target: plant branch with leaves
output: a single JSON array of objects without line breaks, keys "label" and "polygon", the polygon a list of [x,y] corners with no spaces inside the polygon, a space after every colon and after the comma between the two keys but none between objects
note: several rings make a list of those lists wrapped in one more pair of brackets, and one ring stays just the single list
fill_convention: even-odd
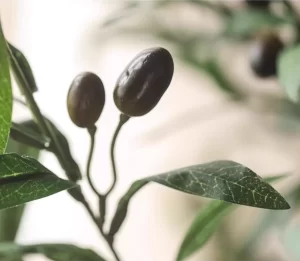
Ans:
[{"label": "plant branch with leaves", "polygon": [[[71,120],[77,127],[86,129],[91,141],[90,150],[87,156],[86,175],[82,175],[79,166],[73,157],[66,137],[55,125],[44,116],[34,96],[34,92],[38,91],[31,67],[23,53],[11,44],[7,42],[1,29],[0,42],[0,158],[0,209],[14,208],[18,206],[65,190],[85,208],[110,249],[115,261],[125,260],[118,252],[114,244],[117,235],[126,218],[130,201],[148,183],[153,182],[182,192],[214,200],[203,208],[188,231],[178,251],[176,260],[180,261],[186,259],[197,251],[207,242],[226,214],[230,213],[235,206],[240,205],[273,210],[288,210],[290,206],[283,196],[268,183],[281,178],[276,176],[271,180],[264,180],[252,170],[236,162],[228,160],[220,160],[186,167],[154,175],[135,181],[119,201],[111,222],[106,219],[106,206],[109,195],[114,192],[118,180],[117,165],[115,157],[116,143],[121,130],[130,119],[134,120],[147,114],[153,110],[171,85],[174,72],[174,63],[172,53],[162,47],[156,47],[143,50],[132,59],[117,80],[113,95],[114,103],[120,112],[118,124],[112,136],[110,154],[112,169],[112,183],[106,192],[100,192],[92,178],[92,165],[97,133],[96,123],[101,116],[105,103],[105,88],[99,76],[92,72],[83,72],[77,75],[72,82],[67,97],[67,109]],[[299,100],[299,77],[295,77],[296,66],[291,57],[299,57],[298,45],[287,51],[277,35],[268,35],[258,39],[256,54],[261,54],[251,60],[251,66],[256,75],[266,78],[276,75],[278,67],[280,81],[294,100]],[[246,39],[262,26],[256,21],[262,21],[263,17],[267,17],[263,23],[285,23],[285,19],[272,15],[268,10],[267,15],[253,10],[256,6],[250,1],[246,1],[251,11],[237,11],[222,4],[214,4],[204,1],[189,1],[203,8],[208,8],[220,15],[227,21],[227,26],[220,37],[238,39]],[[91,261],[106,261],[103,257],[91,250],[65,244],[20,245],[11,243],[0,243],[0,256],[13,261],[22,259],[25,255],[39,253],[54,261],[82,260]],[[179,45],[182,58],[194,66],[200,67],[209,74],[214,75],[222,90],[234,96],[239,96],[240,92],[227,81],[226,76],[215,60],[199,61],[194,55],[193,51],[185,52],[182,40]],[[27,151],[15,150],[7,154],[6,145],[9,138],[18,144],[37,150],[47,150],[56,156],[66,175],[66,179],[61,179],[41,163]],[[14,100],[10,80],[10,70],[12,71],[21,92],[32,115],[32,119],[21,123],[12,122],[12,105]],[[86,179],[91,189],[98,198],[99,206],[97,213],[93,211],[78,182],[82,178]],[[7,237],[13,242],[16,232],[11,232],[13,236]],[[241,16],[249,22],[241,24]],[[109,230],[105,231],[105,225],[110,222]],[[176,39],[171,34],[165,39]],[[162,7],[170,1],[162,1]],[[261,8],[269,8],[267,2]],[[257,17],[253,23],[249,17]],[[192,45],[197,46],[197,36],[195,40]]]}]

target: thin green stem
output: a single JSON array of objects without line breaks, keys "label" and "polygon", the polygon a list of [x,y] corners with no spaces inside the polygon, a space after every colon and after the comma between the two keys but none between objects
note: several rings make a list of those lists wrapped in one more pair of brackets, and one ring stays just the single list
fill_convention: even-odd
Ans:
[{"label": "thin green stem", "polygon": [[[11,61],[13,65],[12,68],[17,71],[17,75],[20,77],[19,82],[20,82],[19,87],[26,100],[26,104],[27,104],[31,112],[41,131],[45,136],[50,137],[51,141],[54,145],[54,154],[63,162],[65,167],[69,166],[68,161],[67,161],[60,143],[59,142],[52,127],[47,123],[40,110],[38,106],[30,89],[30,87],[23,73],[16,60],[12,54],[10,49],[8,48],[10,53]],[[117,261],[120,261],[120,259],[108,237],[105,234],[103,230],[103,224],[101,224],[91,209],[82,192],[78,198],[88,212],[90,216],[99,229],[100,233],[105,239]],[[89,174],[90,170],[90,166],[94,148],[96,127],[95,126],[94,133],[95,134],[91,133],[92,140],[92,144],[89,157],[87,171]],[[89,177],[89,183],[92,184],[92,183]],[[67,168],[65,172],[68,172]],[[92,186],[95,190],[96,191],[95,187]],[[99,192],[99,195],[103,196]],[[71,194],[75,199],[74,195]],[[87,176],[90,177],[90,174]]]},{"label": "thin green stem", "polygon": [[18,98],[14,97],[13,96],[13,101],[14,101],[22,105],[22,106],[26,106],[27,108],[27,104],[25,102]]},{"label": "thin green stem", "polygon": [[88,128],[89,136],[90,134],[91,142],[90,149],[87,163],[86,172],[87,177],[88,181],[89,184],[92,189],[96,195],[100,198],[104,197],[103,196],[102,194],[98,192],[98,191],[94,185],[91,179],[91,176],[90,169],[93,155],[95,146],[95,135],[97,130],[96,126],[95,126]]},{"label": "thin green stem", "polygon": [[116,141],[121,129],[124,125],[130,118],[129,116],[122,114],[120,116],[119,122],[113,136],[110,149],[110,155],[112,167],[113,173],[113,182],[110,188],[105,195],[106,197],[111,193],[115,186],[117,181],[117,172],[114,153]]},{"label": "thin green stem", "polygon": [[[45,137],[49,137],[51,141],[54,145],[56,154],[61,160],[64,164],[65,167],[69,166],[68,161],[65,157],[63,150],[60,143],[57,138],[55,132],[51,126],[47,123],[40,110],[35,100],[31,89],[29,84],[26,79],[23,72],[13,54],[11,50],[8,45],[8,51],[10,55],[11,65],[12,63],[12,68],[18,78],[19,85],[18,86],[21,92],[25,97],[26,102],[31,112],[33,117],[40,129],[42,133]],[[66,172],[68,173],[69,171],[67,168]]]},{"label": "thin green stem", "polygon": [[103,226],[100,224],[99,223],[97,218],[92,210],[90,206],[86,200],[83,200],[82,203],[85,208],[89,214],[89,215],[92,219],[99,230],[102,236],[105,240],[110,248],[116,260],[116,261],[120,261],[121,260],[116,251],[112,243],[111,243],[106,235],[103,230]]}]

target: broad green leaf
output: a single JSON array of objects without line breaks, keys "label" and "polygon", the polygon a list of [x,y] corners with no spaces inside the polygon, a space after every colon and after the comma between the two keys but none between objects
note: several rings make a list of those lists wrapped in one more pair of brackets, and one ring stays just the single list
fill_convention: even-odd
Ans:
[{"label": "broad green leaf", "polygon": [[183,260],[198,250],[208,241],[222,221],[224,216],[231,210],[232,204],[220,201],[213,201],[205,206],[201,211],[199,215],[197,216],[192,224],[189,229],[185,238],[180,247],[176,260],[179,261]]},{"label": "broad green leaf", "polygon": [[[177,257],[177,261],[183,260],[191,255],[201,248],[210,238],[222,222],[224,216],[234,209],[238,205],[235,205],[221,201],[212,201],[203,208],[199,213],[194,220],[187,233],[180,247]],[[267,183],[278,181],[288,176],[286,175],[280,175],[269,177],[264,179]],[[288,212],[279,212],[278,216],[282,213],[290,213]],[[270,212],[274,217],[274,213],[270,211]]]},{"label": "broad green leaf", "polygon": [[[47,123],[52,129],[63,150],[64,154],[64,157],[68,160],[64,161],[59,157],[58,156],[58,160],[60,164],[65,171],[68,178],[74,182],[79,181],[82,177],[82,175],[80,169],[78,165],[74,159],[71,153],[69,143],[65,136],[62,133],[51,121],[45,118],[45,119]],[[36,123],[32,120],[29,120],[24,122],[23,121],[22,125],[27,128],[31,129],[35,132],[39,133],[39,135],[42,135]],[[52,152],[56,155],[58,155],[59,154],[55,153],[55,148],[52,143],[50,143],[47,149]]]},{"label": "broad green leaf", "polygon": [[37,161],[26,156],[21,156],[14,153],[8,154],[0,155],[0,189],[1,193],[0,198],[0,209],[3,209],[16,206],[38,199],[52,195],[63,190],[69,189],[75,186],[73,183],[59,178]]},{"label": "broad green leaf", "polygon": [[41,244],[39,245],[27,246],[23,246],[23,251],[26,253],[37,253],[45,255],[48,258],[54,261],[105,261],[103,258],[90,249],[81,248],[74,245],[66,244]]},{"label": "broad green leaf", "polygon": [[268,28],[274,28],[274,26],[281,25],[285,23],[290,23],[291,21],[282,18],[277,16],[270,12],[263,10],[244,9],[242,10],[237,10],[228,20],[228,22],[225,28],[225,36],[243,39],[251,37],[260,30]]},{"label": "broad green leaf", "polygon": [[9,135],[12,113],[12,94],[10,78],[9,64],[7,54],[6,43],[0,23],[0,154],[4,153]]},{"label": "broad green leaf", "polygon": [[290,99],[295,102],[299,102],[300,100],[300,73],[299,75],[300,67],[299,61],[300,57],[300,45],[297,45],[297,46],[289,48],[283,51],[280,56],[278,60],[277,67],[277,69],[279,77],[279,81],[281,85],[284,89]]},{"label": "broad green leaf", "polygon": [[28,61],[22,52],[11,44],[9,43],[8,42],[8,47],[11,53],[10,57],[12,68],[13,66],[13,71],[16,77],[15,77],[18,84],[21,84],[20,79],[21,79],[20,75],[17,75],[20,73],[19,69],[21,70],[29,86],[32,93],[37,91],[38,90],[33,73]]},{"label": "broad green leaf", "polygon": [[[21,221],[22,216],[24,211],[25,205],[20,206],[6,209],[0,211],[0,241],[14,241]],[[9,153],[14,152],[21,155],[26,155],[31,157],[35,159],[38,159],[39,154],[39,150],[29,147],[23,144],[17,142],[11,139],[9,139],[6,149],[6,153]]]},{"label": "broad green leaf", "polygon": [[143,180],[155,182],[168,187],[187,193],[204,197],[221,200],[237,204],[260,208],[273,209],[289,209],[290,207],[284,198],[272,187],[250,169],[238,163],[231,161],[222,160],[183,168],[147,178]]}]

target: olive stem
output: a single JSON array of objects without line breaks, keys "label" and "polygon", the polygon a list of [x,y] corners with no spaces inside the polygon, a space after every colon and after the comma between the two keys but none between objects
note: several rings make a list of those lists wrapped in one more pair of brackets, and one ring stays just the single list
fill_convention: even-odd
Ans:
[{"label": "olive stem", "polygon": [[27,107],[27,104],[25,102],[18,98],[14,97],[13,100],[14,101],[22,105]]},{"label": "olive stem", "polygon": [[110,193],[111,193],[115,186],[117,181],[117,172],[114,153],[116,141],[121,129],[124,125],[130,118],[130,117],[124,114],[120,114],[119,122],[115,131],[111,142],[110,151],[110,155],[112,167],[113,173],[113,182],[110,188],[105,195],[106,198]]},{"label": "olive stem", "polygon": [[87,211],[94,222],[98,228],[102,236],[106,241],[110,248],[116,260],[116,261],[120,261],[121,260],[118,255],[112,243],[105,234],[103,230],[103,226],[100,224],[99,223],[97,218],[91,208],[87,201],[85,199],[81,201],[81,202]]},{"label": "olive stem", "polygon": [[95,136],[97,129],[97,128],[95,125],[89,128],[88,127],[88,132],[90,136],[91,140],[90,150],[89,153],[86,170],[86,174],[87,176],[88,182],[90,186],[96,195],[100,198],[104,197],[103,196],[102,194],[98,192],[98,191],[94,185],[91,179],[90,169],[93,155],[94,154],[95,140]]}]

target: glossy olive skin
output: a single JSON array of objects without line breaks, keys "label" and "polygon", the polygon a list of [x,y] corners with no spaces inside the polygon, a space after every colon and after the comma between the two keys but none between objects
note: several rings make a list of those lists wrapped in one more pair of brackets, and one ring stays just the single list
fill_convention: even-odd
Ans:
[{"label": "glossy olive skin", "polygon": [[141,116],[146,114],[152,110],[157,104],[169,86],[173,77],[174,67],[173,59],[170,53],[165,49],[157,46],[156,48],[146,49],[139,53],[127,66],[118,79],[114,91],[114,101],[119,110],[124,114],[131,116]]},{"label": "glossy olive skin", "polygon": [[250,64],[252,69],[256,75],[262,78],[273,77],[271,76],[276,76],[276,67],[277,59],[280,53],[284,49],[284,44],[276,34],[272,33],[265,33],[259,35],[251,47],[250,52]]},{"label": "glossy olive skin", "polygon": [[267,8],[269,6],[270,2],[269,0],[246,0],[247,5],[254,8]]},{"label": "glossy olive skin", "polygon": [[70,117],[74,124],[82,128],[88,128],[93,126],[99,118],[102,112],[105,102],[105,92],[103,84],[101,80],[98,76],[93,73],[89,72],[83,72],[76,76],[72,82],[68,93],[67,100],[67,106]]}]

